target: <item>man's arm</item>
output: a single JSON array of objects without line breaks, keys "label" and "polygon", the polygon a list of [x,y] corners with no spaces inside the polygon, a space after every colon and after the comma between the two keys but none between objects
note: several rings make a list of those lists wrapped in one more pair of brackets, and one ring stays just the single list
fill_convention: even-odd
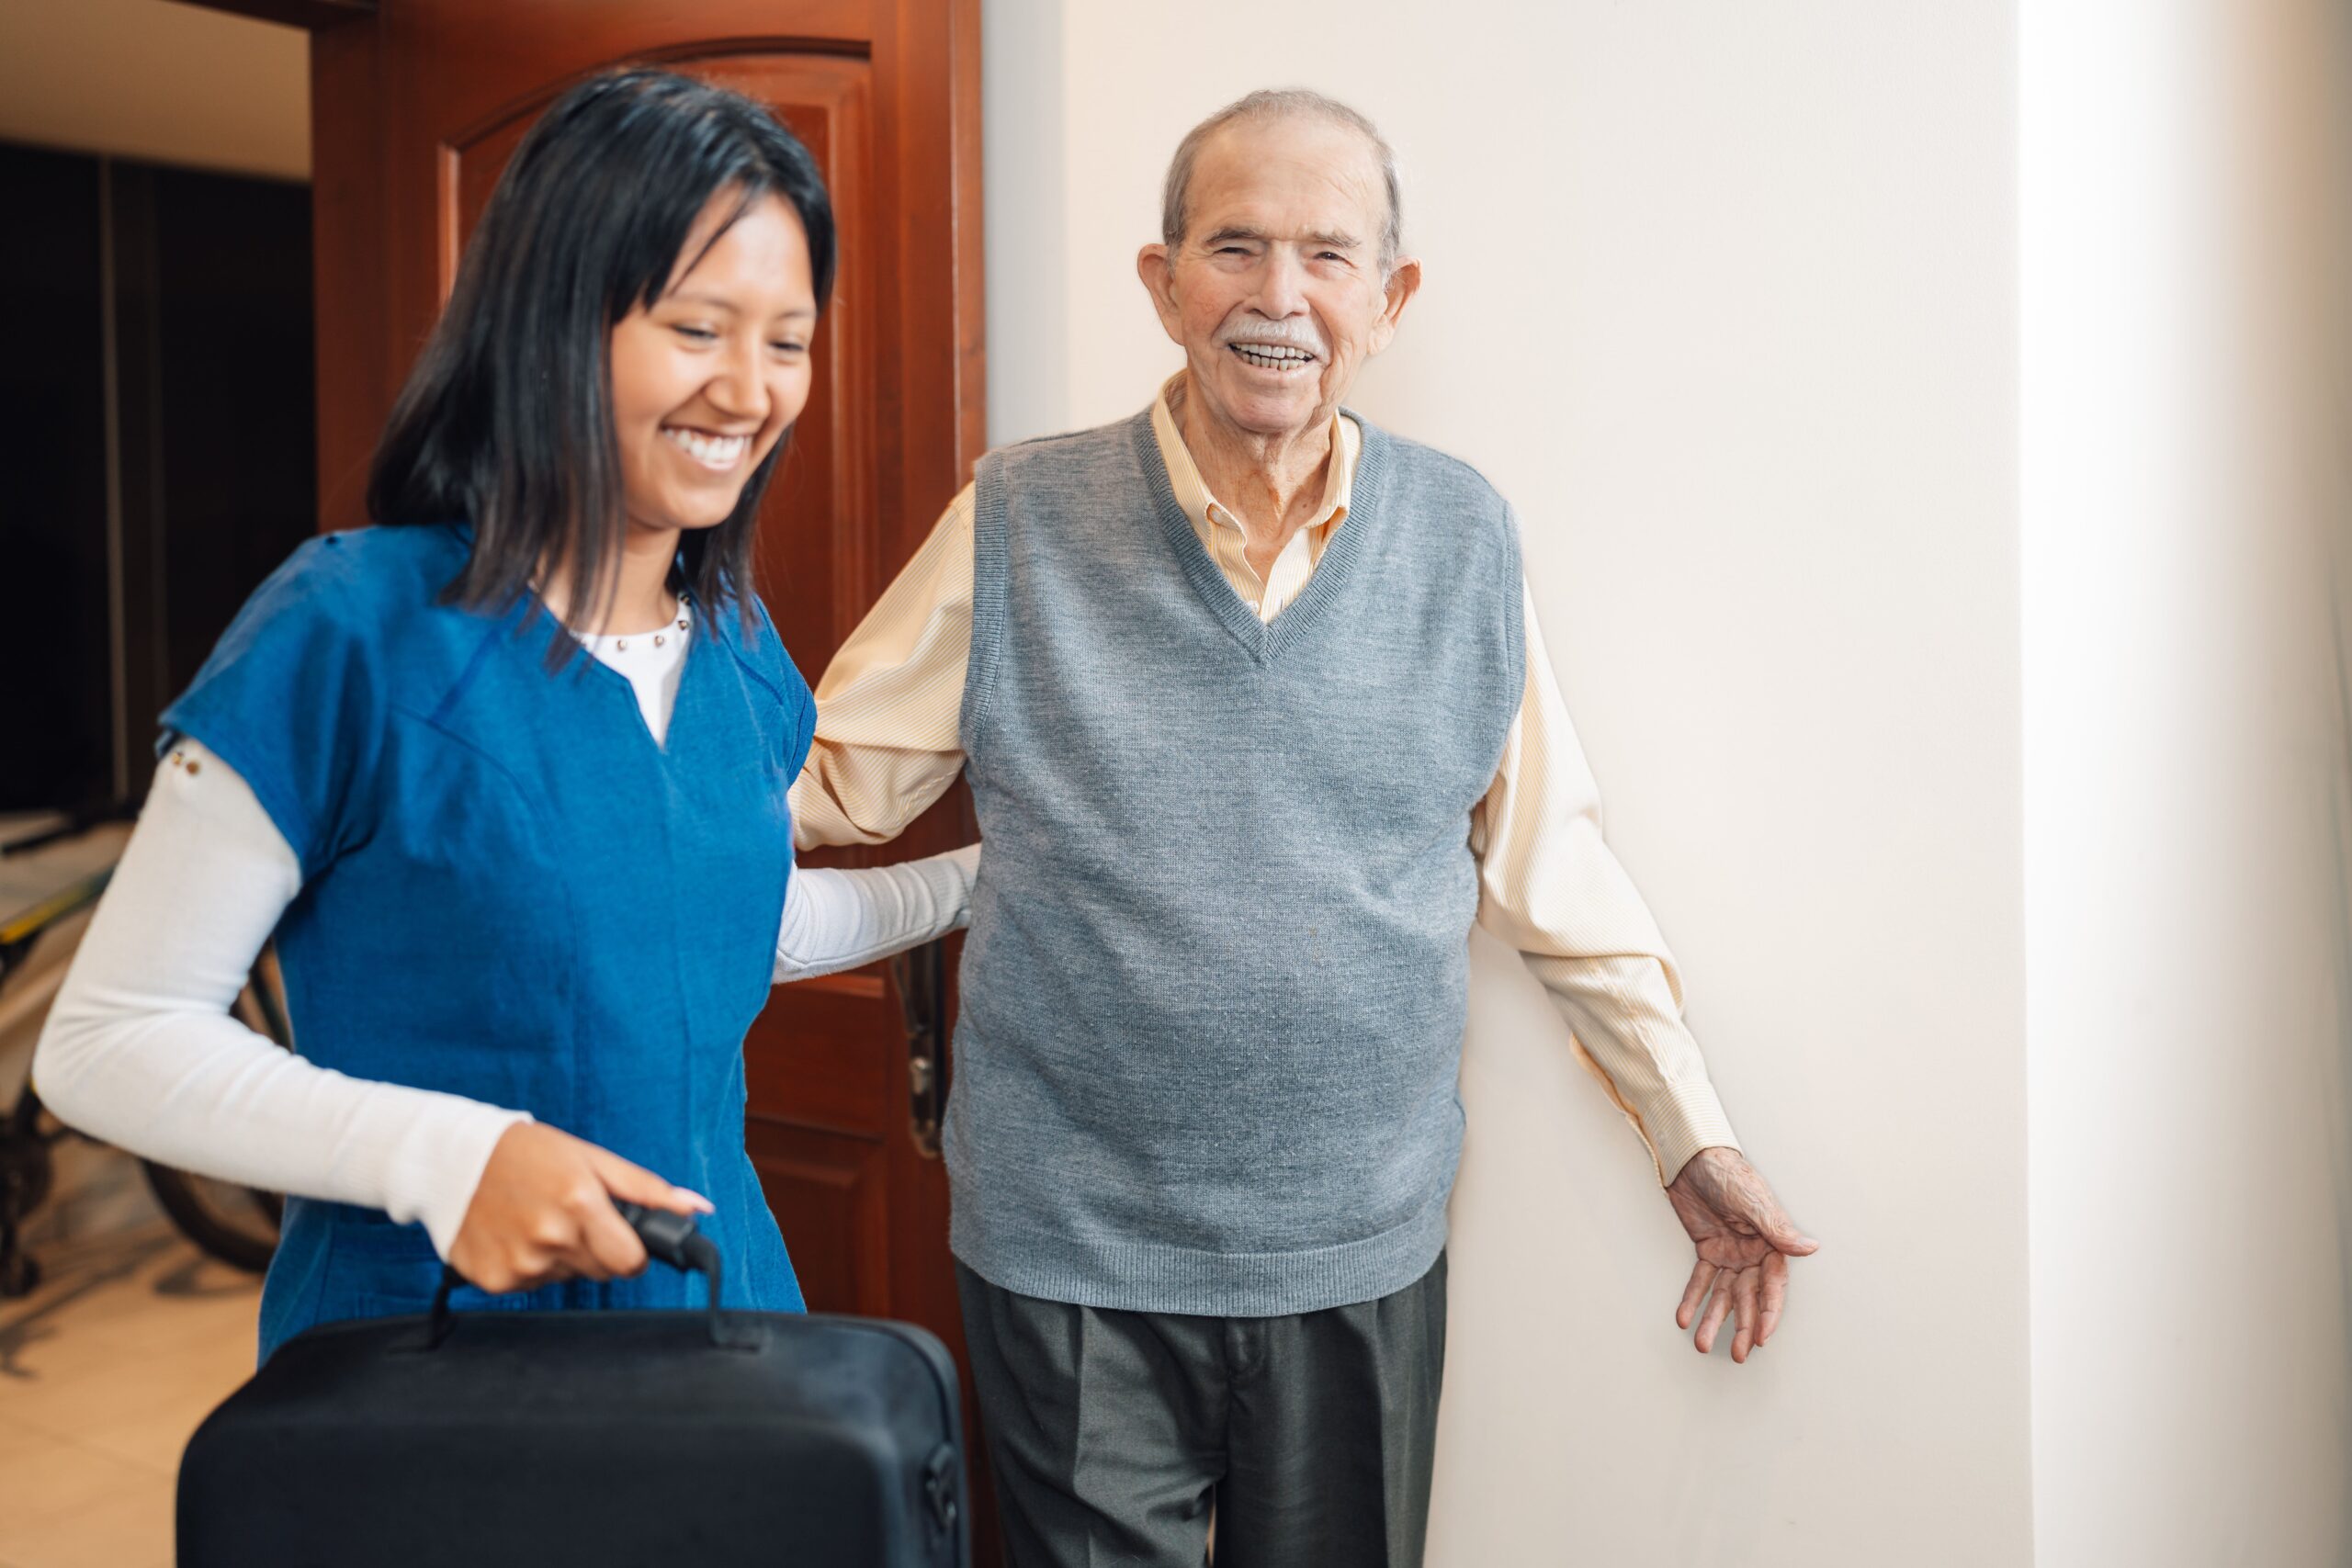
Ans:
[{"label": "man's arm", "polygon": [[892,840],[944,794],[960,772],[959,717],[970,644],[974,564],[973,491],[968,485],[951,502],[926,540],[834,657],[817,686],[818,723],[808,757],[790,795],[797,849]]},{"label": "man's arm", "polygon": [[1733,1359],[1743,1362],[1775,1332],[1785,1303],[1789,1258],[1810,1255],[1818,1246],[1794,1227],[1767,1183],[1742,1155],[1695,1043],[1680,1018],[1681,989],[1671,956],[1631,880],[1602,840],[1599,795],[1558,693],[1529,595],[1521,604],[1527,642],[1526,690],[1494,784],[1474,814],[1471,842],[1481,869],[1480,924],[1520,950],[1570,1025],[1572,1046],[1647,1143],[1675,1213],[1698,1255],[1675,1317],[1702,1354],[1713,1350],[1718,1328],[1734,1319]]},{"label": "man's arm", "polygon": [[1527,645],[1525,694],[1493,784],[1473,815],[1472,845],[1479,859],[1481,926],[1518,950],[1567,1021],[1577,1055],[1625,1114],[1652,1151],[1661,1185],[1670,1184],[1699,1149],[1739,1146],[1680,1012],[1681,988],[1675,964],[1650,912],[1603,839],[1599,793],[1555,680],[1530,596],[1521,607]]}]

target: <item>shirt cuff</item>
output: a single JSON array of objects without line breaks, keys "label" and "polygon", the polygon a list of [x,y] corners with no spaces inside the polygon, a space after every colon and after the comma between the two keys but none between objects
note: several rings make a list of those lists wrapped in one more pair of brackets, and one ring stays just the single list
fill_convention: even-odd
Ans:
[{"label": "shirt cuff", "polygon": [[530,1114],[449,1097],[449,1103],[435,1106],[421,1117],[399,1150],[395,1169],[388,1172],[388,1213],[396,1222],[422,1221],[437,1254],[447,1261],[497,1143],[513,1124],[533,1121]]},{"label": "shirt cuff", "polygon": [[1669,1186],[1690,1158],[1703,1148],[1721,1146],[1739,1151],[1741,1147],[1712,1083],[1702,1080],[1694,1083],[1670,1084],[1639,1109],[1643,1133],[1657,1164],[1661,1186]]}]

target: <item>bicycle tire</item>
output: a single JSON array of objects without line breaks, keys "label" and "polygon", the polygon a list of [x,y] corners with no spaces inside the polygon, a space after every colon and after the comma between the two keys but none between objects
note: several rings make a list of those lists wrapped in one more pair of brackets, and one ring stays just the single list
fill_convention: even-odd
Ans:
[{"label": "bicycle tire", "polygon": [[[207,1180],[171,1167],[142,1159],[141,1163],[152,1192],[177,1229],[202,1252],[230,1266],[251,1273],[266,1273],[276,1249],[281,1206],[275,1194]],[[241,1228],[209,1195],[213,1190],[235,1195],[235,1201],[250,1204],[254,1215]]]}]

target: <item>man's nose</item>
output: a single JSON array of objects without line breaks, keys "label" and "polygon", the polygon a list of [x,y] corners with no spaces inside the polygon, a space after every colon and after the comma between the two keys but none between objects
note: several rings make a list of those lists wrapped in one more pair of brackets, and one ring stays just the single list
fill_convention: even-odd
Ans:
[{"label": "man's nose", "polygon": [[1271,246],[1261,270],[1256,305],[1261,313],[1272,320],[1281,320],[1303,312],[1306,307],[1305,291],[1306,273],[1302,263],[1283,246]]}]

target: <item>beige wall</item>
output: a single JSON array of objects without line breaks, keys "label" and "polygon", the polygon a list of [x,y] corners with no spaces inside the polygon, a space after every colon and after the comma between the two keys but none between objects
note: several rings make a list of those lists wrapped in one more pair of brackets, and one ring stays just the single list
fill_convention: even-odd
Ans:
[{"label": "beige wall", "polygon": [[2352,1561],[2352,1460],[2347,1453],[2352,1142],[2348,1137],[2352,737],[2335,641],[2352,623],[2352,467],[2346,202],[2352,196],[2352,17],[2338,0],[2041,0],[2023,12],[2023,552],[2036,1537],[2041,1568],[2337,1567]]},{"label": "beige wall", "polygon": [[292,28],[164,0],[0,0],[0,139],[223,170],[298,178],[310,173],[308,35]]},{"label": "beige wall", "polygon": [[1693,1020],[1742,1134],[1826,1252],[1802,1266],[1784,1334],[1749,1367],[1698,1358],[1670,1323],[1689,1253],[1633,1136],[1569,1060],[1563,1029],[1512,959],[1480,942],[1464,1084],[1470,1139],[1456,1201],[1451,1348],[1431,1548],[1441,1568],[1586,1562],[1623,1568],[1983,1568],[2031,1554],[2016,441],[2014,40],[2007,5],[1821,0],[1792,6],[1554,0],[1442,6],[1384,0],[1329,6],[1202,0],[1176,8],[1000,0],[986,14],[991,418],[1000,441],[1103,420],[1138,408],[1176,360],[1132,278],[1168,152],[1189,122],[1248,87],[1297,82],[1341,95],[1379,119],[1405,160],[1408,240],[1430,271],[1396,347],[1367,372],[1358,401],[1374,418],[1476,461],[1521,510],[1530,577],[1562,682],[1609,799],[1611,835],[1686,964]]}]

